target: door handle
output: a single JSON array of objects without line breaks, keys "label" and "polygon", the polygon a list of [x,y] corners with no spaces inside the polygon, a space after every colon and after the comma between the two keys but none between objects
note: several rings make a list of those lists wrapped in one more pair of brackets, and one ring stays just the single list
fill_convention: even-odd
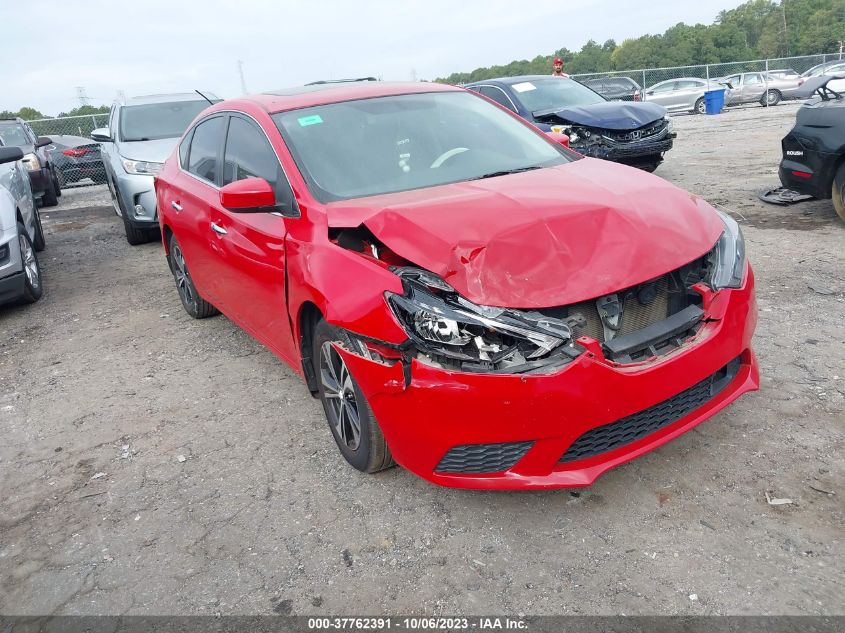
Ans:
[{"label": "door handle", "polygon": [[178,202],[172,201],[171,206],[175,211],[180,212],[181,212],[183,208]]},{"label": "door handle", "polygon": [[212,222],[210,226],[213,231],[220,235],[225,235],[227,234],[227,230],[213,222]]}]

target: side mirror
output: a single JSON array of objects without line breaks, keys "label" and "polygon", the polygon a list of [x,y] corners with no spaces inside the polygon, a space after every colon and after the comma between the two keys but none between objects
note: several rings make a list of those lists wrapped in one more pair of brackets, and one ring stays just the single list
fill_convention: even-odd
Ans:
[{"label": "side mirror", "polygon": [[114,142],[112,138],[110,137],[108,128],[99,128],[92,131],[90,137],[93,140],[100,143],[107,142]]},{"label": "side mirror", "polygon": [[47,146],[52,144],[52,139],[48,137],[39,136],[37,137],[35,147],[39,148]]},{"label": "side mirror", "polygon": [[269,182],[261,178],[248,178],[230,183],[221,188],[219,194],[220,204],[228,210],[237,213],[249,213],[277,211],[276,207],[275,194]]},{"label": "side mirror", "polygon": [[0,147],[0,164],[14,162],[22,159],[24,155],[22,149],[18,147]]}]

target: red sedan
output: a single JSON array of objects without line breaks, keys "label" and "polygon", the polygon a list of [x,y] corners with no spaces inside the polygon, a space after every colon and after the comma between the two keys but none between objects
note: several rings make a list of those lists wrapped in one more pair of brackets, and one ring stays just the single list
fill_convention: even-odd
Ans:
[{"label": "red sedan", "polygon": [[344,458],[359,471],[374,472],[397,463],[434,483],[467,488],[538,488],[588,486],[603,472],[670,441],[758,386],[758,369],[750,344],[757,317],[753,278],[738,225],[699,198],[642,171],[577,155],[494,103],[460,88],[420,83],[347,82],[295,88],[218,103],[197,117],[157,178],[157,200],[165,250],[184,308],[197,319],[223,312],[293,367],[323,404],[331,432]]}]

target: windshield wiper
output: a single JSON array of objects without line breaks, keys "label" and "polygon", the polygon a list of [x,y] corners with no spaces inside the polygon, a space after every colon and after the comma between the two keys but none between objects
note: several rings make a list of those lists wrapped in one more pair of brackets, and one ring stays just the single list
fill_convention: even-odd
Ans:
[{"label": "windshield wiper", "polygon": [[503,170],[491,172],[467,179],[469,180],[475,180],[484,179],[507,175],[539,169],[541,169],[541,166],[534,165],[536,166],[521,167],[508,170]]}]

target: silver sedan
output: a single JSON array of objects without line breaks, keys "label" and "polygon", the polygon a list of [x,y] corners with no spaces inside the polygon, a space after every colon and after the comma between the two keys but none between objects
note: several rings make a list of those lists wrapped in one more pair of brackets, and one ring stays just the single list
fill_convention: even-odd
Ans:
[{"label": "silver sedan", "polygon": [[664,106],[671,112],[691,112],[705,114],[705,106],[704,93],[709,90],[724,88],[715,82],[709,82],[705,79],[690,77],[682,78],[663,81],[653,85],[645,91],[644,100],[657,103]]}]

